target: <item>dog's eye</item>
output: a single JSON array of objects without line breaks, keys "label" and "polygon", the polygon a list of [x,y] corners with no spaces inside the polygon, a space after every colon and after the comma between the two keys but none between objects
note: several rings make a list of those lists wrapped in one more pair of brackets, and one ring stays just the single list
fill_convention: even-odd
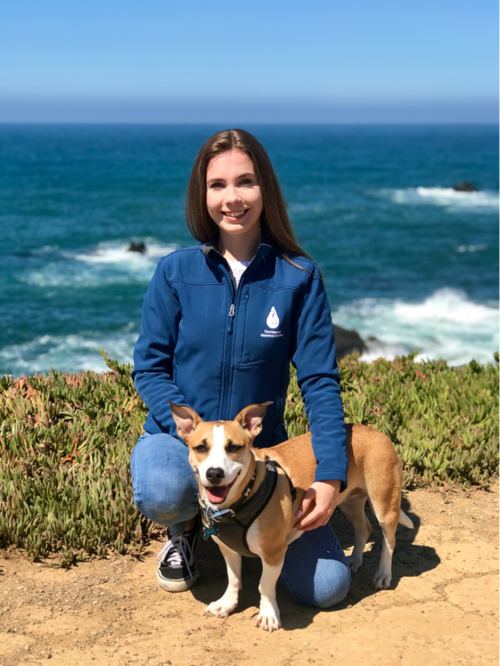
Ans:
[{"label": "dog's eye", "polygon": [[206,444],[201,444],[195,447],[194,446],[194,451],[196,451],[198,453],[202,454],[207,452],[208,448]]},{"label": "dog's eye", "polygon": [[231,442],[229,442],[226,447],[226,452],[229,453],[235,453],[242,449],[244,447],[242,446],[236,445]]}]

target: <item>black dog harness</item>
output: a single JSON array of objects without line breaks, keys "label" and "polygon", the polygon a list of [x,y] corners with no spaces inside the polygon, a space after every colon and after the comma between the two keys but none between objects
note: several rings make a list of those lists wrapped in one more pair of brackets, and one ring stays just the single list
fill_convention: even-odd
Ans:
[{"label": "black dog harness", "polygon": [[[250,499],[246,499],[254,486],[256,471],[254,474],[242,496],[232,507],[218,511],[208,506],[200,499],[204,529],[204,538],[207,539],[211,536],[217,536],[226,546],[244,556],[251,557],[259,557],[249,549],[247,542],[247,532],[254,521],[266,507],[276,487],[278,475],[277,467],[282,467],[277,462],[266,457],[266,471],[264,479],[257,491]],[[296,492],[287,474],[286,475],[290,485],[292,501],[296,498]]]}]

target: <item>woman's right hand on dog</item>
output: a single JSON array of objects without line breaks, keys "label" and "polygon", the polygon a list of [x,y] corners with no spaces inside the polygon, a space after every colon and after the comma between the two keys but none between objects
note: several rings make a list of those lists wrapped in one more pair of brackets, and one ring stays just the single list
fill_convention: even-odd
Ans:
[{"label": "woman's right hand on dog", "polygon": [[294,525],[294,529],[305,531],[309,531],[327,524],[337,505],[340,492],[341,480],[315,481],[305,494],[300,507],[296,514],[298,519]]}]

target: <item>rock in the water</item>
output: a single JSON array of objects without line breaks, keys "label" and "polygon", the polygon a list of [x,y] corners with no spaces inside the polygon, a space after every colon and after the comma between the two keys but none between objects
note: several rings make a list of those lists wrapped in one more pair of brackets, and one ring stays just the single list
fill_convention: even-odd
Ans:
[{"label": "rock in the water", "polygon": [[147,249],[145,243],[141,242],[131,242],[128,248],[129,253],[130,252],[135,252],[143,254],[146,253]]},{"label": "rock in the water", "polygon": [[361,354],[368,349],[357,331],[344,329],[334,324],[334,332],[336,344],[336,355],[337,361],[352,352],[357,352]]},{"label": "rock in the water", "polygon": [[466,181],[457,184],[453,186],[453,190],[460,192],[479,192],[478,188],[474,185]]}]

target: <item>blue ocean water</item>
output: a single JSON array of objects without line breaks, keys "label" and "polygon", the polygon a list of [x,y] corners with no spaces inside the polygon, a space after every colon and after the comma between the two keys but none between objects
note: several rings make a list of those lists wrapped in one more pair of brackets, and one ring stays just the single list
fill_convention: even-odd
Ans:
[{"label": "blue ocean water", "polygon": [[[476,360],[489,363],[498,347],[498,130],[496,126],[265,126],[245,127],[259,138],[271,155],[300,245],[322,268],[335,323],[358,330],[363,338],[374,337],[364,358],[388,357],[418,349],[421,358],[444,358],[454,365]],[[130,362],[139,327],[142,299],[158,259],[175,248],[193,244],[184,222],[184,201],[191,167],[199,147],[219,126],[127,125],[0,125],[0,223],[2,231],[0,250],[0,374],[21,375],[56,370],[106,369],[98,349],[103,348],[114,358]],[[464,179],[477,185],[479,193],[459,193],[450,188]],[[132,240],[146,242],[146,255],[126,251]]]}]

